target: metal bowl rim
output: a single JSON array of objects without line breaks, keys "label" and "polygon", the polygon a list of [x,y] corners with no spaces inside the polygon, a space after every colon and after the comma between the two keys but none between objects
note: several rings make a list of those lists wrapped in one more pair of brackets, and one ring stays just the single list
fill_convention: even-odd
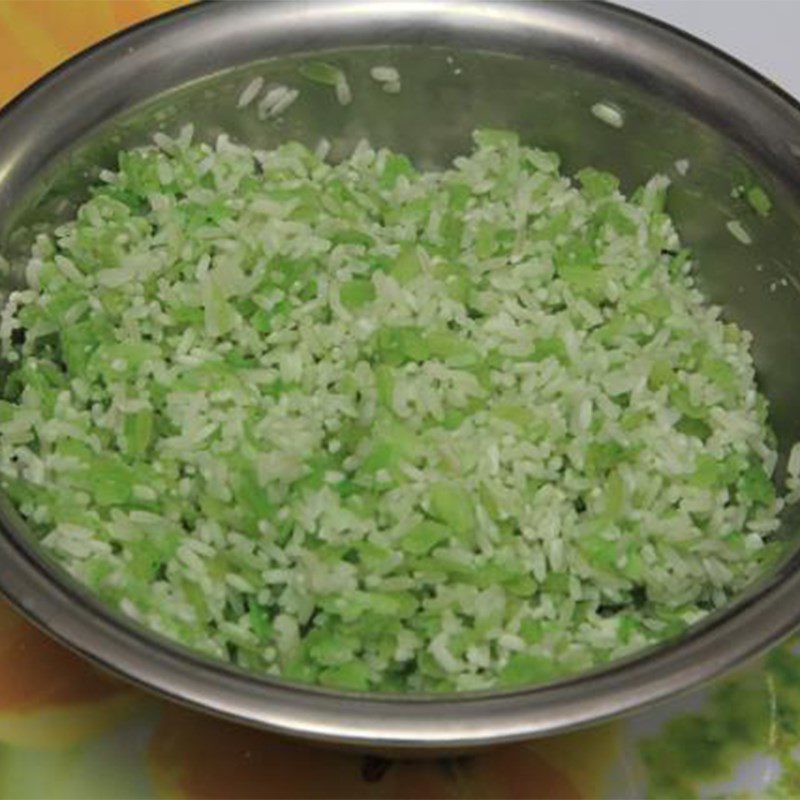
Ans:
[{"label": "metal bowl rim", "polygon": [[[107,670],[167,698],[233,720],[309,739],[369,748],[419,751],[482,746],[567,730],[606,719],[680,693],[743,662],[790,633],[800,621],[800,552],[796,554],[774,575],[676,640],[554,684],[500,692],[416,697],[339,692],[269,679],[193,653],[122,618],[42,558],[19,532],[19,516],[2,501],[0,513],[0,592],[31,620],[61,642]],[[203,2],[171,10],[122,30],[79,52],[25,88],[0,110],[0,126],[24,105],[93,55],[140,32],[208,13],[213,4]],[[571,7],[596,7],[668,34],[677,44],[690,44],[720,62],[720,67],[744,74],[800,116],[800,102],[772,81],[729,54],[688,33],[636,11],[605,2],[575,2]],[[383,6],[399,5],[395,0],[388,0]]]}]

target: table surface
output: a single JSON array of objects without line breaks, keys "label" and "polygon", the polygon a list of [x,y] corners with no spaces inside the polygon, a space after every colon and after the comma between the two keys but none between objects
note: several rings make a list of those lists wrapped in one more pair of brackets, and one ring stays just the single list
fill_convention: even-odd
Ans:
[{"label": "table surface", "polygon": [[[397,763],[322,751],[190,712],[153,698],[101,674],[29,625],[0,603],[0,798],[90,798],[367,797],[544,797],[555,798],[741,796],[800,798],[800,640],[791,640],[749,668],[703,690],[633,717],[572,734],[506,747],[468,759]],[[0,0],[0,105],[53,65],[106,35],[141,19],[179,4],[174,0],[57,0]],[[731,51],[800,95],[800,50],[793,44],[800,19],[800,3],[759,0],[751,2],[627,0],[627,4],[681,25]]]},{"label": "table surface", "polygon": [[746,63],[777,83],[800,99],[800,49],[797,44],[797,35],[800,28],[800,0],[615,0],[620,4],[660,19],[704,39]]}]

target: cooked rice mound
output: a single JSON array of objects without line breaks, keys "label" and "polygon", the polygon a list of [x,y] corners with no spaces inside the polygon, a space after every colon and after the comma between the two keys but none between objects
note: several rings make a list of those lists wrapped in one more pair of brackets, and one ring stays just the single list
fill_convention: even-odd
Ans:
[{"label": "cooked rice mound", "polygon": [[48,554],[98,595],[155,632],[248,669],[339,688],[394,691],[469,690],[546,680],[597,665],[675,635],[741,590],[774,558],[781,506],[771,478],[777,460],[765,402],[756,387],[748,333],[725,321],[695,286],[691,260],[664,209],[668,180],[658,175],[626,199],[615,176],[587,167],[572,180],[560,174],[558,155],[522,146],[512,132],[477,131],[474,151],[443,172],[419,172],[406,157],[360,144],[342,163],[331,164],[296,142],[265,153],[219,138],[215,146],[192,144],[189,130],[174,139],[158,134],[155,146],[120,153],[118,172],[106,172],[74,220],[38,238],[25,271],[28,287],[11,295],[1,322],[0,482]]}]

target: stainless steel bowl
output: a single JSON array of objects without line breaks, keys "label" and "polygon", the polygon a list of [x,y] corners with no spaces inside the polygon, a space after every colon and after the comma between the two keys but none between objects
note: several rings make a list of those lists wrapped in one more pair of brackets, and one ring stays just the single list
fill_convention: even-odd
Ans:
[{"label": "stainless steel bowl", "polygon": [[[638,15],[603,4],[391,0],[203,4],[166,15],[106,41],[50,74],[12,103],[0,116],[0,226],[6,252],[22,252],[42,222],[68,215],[99,168],[110,164],[119,147],[142,143],[159,127],[174,129],[190,119],[204,138],[224,130],[249,143],[267,147],[293,136],[312,144],[324,134],[342,154],[362,136],[411,154],[423,165],[441,165],[468,147],[470,130],[487,125],[517,128],[526,140],[561,152],[569,171],[590,163],[617,172],[628,189],[657,170],[672,173],[675,159],[690,158],[689,175],[678,178],[669,203],[683,236],[699,256],[704,286],[730,317],[755,333],[757,360],[783,455],[800,434],[800,155],[800,107],[766,80],[708,46]],[[414,752],[468,748],[554,732],[604,719],[685,690],[749,658],[787,633],[800,621],[800,557],[796,553],[728,609],[704,621],[679,640],[595,672],[539,688],[474,695],[427,697],[362,695],[316,689],[255,676],[199,656],[144,631],[96,602],[30,545],[20,518],[5,502],[0,507],[0,588],[21,610],[63,642],[108,669],[170,698],[243,722],[307,738],[372,749]],[[301,97],[281,126],[235,110],[237,95],[253,74],[301,86]],[[327,88],[303,83],[297,73],[298,57],[322,51],[348,71],[356,101],[340,108]],[[731,196],[732,186],[744,177],[759,181],[773,197],[774,211],[762,220]],[[389,97],[370,81],[368,67],[384,62],[400,67],[403,93]],[[596,101],[614,102],[625,114],[623,129],[610,128],[589,113]],[[755,241],[746,248],[724,228],[732,218],[741,218]]]}]

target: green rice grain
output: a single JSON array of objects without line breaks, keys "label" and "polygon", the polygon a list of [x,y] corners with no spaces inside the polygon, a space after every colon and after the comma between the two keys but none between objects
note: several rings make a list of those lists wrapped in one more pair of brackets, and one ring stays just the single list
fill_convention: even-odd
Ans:
[{"label": "green rice grain", "polygon": [[746,192],[745,196],[748,203],[757,214],[763,217],[769,216],[772,208],[772,202],[769,196],[761,186],[753,185]]},{"label": "green rice grain", "polygon": [[301,75],[310,81],[324,85],[335,86],[342,73],[341,69],[325,62],[317,61],[310,61],[303,64],[298,68]]},{"label": "green rice grain", "polygon": [[[664,209],[668,180],[658,175],[627,199],[614,175],[586,168],[573,181],[559,173],[557,155],[521,145],[513,132],[477,131],[474,150],[443,172],[420,172],[407,157],[360,143],[348,159],[333,165],[295,141],[265,153],[219,138],[214,146],[160,136],[157,145],[123,153],[73,219],[38,238],[25,269],[28,286],[11,294],[0,320],[0,482],[47,553],[104,600],[162,635],[251,670],[355,690],[467,690],[543,681],[600,664],[675,635],[739,592],[774,559],[782,500],[771,481],[777,459],[750,353],[751,335],[726,321],[695,287],[691,260]],[[347,94],[339,69],[310,61],[302,74]],[[798,451],[794,451],[791,490],[798,495]]]}]

